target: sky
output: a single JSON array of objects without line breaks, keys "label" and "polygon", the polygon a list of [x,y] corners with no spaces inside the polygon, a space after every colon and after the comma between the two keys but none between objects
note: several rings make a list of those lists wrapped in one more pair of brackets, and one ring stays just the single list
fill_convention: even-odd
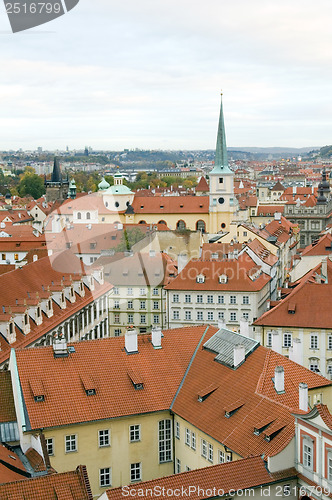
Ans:
[{"label": "sky", "polygon": [[0,3],[0,150],[17,149],[36,149],[39,145],[45,149],[81,149],[88,145],[95,149],[120,150],[127,148],[158,149],[211,149],[215,147],[220,104],[220,92],[222,88],[227,144],[232,147],[319,147],[332,143],[332,28],[332,4],[330,0],[277,0],[207,0],[196,2],[185,0],[80,0],[79,4],[64,16],[36,28],[16,34],[12,34],[3,2]]}]

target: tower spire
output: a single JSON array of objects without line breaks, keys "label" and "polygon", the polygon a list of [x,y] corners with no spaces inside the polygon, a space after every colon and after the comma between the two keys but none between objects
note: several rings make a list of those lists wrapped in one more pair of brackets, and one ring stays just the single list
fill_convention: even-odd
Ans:
[{"label": "tower spire", "polygon": [[61,183],[62,179],[60,168],[59,161],[57,157],[54,157],[54,165],[51,180],[51,182]]},{"label": "tower spire", "polygon": [[215,158],[215,164],[214,168],[212,172],[216,173],[220,172],[227,173],[233,173],[229,168],[228,163],[228,159],[226,142],[226,138],[223,113],[222,95],[223,95],[221,91],[221,100],[219,121],[217,137],[216,151]]}]

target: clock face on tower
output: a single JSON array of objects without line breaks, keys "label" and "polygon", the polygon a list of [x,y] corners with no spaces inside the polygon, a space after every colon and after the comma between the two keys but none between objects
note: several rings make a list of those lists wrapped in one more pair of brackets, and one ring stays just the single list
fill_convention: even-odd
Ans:
[{"label": "clock face on tower", "polygon": [[218,200],[219,204],[223,204],[225,201],[223,197],[220,197]]}]

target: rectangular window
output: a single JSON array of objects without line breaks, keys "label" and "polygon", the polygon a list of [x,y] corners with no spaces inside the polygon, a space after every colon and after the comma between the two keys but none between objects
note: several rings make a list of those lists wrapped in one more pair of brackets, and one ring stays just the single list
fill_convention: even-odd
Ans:
[{"label": "rectangular window", "polygon": [[130,478],[131,482],[138,481],[142,480],[141,479],[141,463],[132,463],[130,466]]},{"label": "rectangular window", "polygon": [[249,320],[249,313],[247,312],[243,312],[243,319],[248,320]]},{"label": "rectangular window", "polygon": [[249,296],[243,296],[242,304],[243,303],[245,305],[249,304]]},{"label": "rectangular window", "polygon": [[311,335],[310,338],[310,348],[313,349],[318,349],[318,335]]},{"label": "rectangular window", "polygon": [[196,450],[196,436],[195,432],[192,432],[191,439],[191,448],[194,450]]},{"label": "rectangular window", "polygon": [[203,312],[201,311],[197,311],[197,320],[199,321],[203,321]]},{"label": "rectangular window", "polygon": [[114,309],[120,309],[120,301],[118,300],[114,300]]},{"label": "rectangular window", "polygon": [[222,184],[223,182],[223,178],[220,177],[219,180],[219,184]]},{"label": "rectangular window", "polygon": [[129,296],[133,295],[133,289],[134,288],[131,287],[127,288],[127,295],[129,295]]},{"label": "rectangular window", "polygon": [[111,486],[111,468],[107,467],[109,468],[101,468],[99,471],[99,481],[100,487],[107,487]]},{"label": "rectangular window", "polygon": [[226,462],[231,462],[232,460],[232,453],[228,453],[226,456]]},{"label": "rectangular window", "polygon": [[162,463],[172,461],[172,434],[171,419],[166,419],[159,422],[159,463]]},{"label": "rectangular window", "polygon": [[272,345],[272,332],[267,332],[267,344],[265,344],[269,347],[273,346]]},{"label": "rectangular window", "polygon": [[142,324],[146,324],[146,316],[145,314],[141,314],[140,317],[140,323]]},{"label": "rectangular window", "polygon": [[187,321],[191,320],[191,311],[185,311],[185,320],[189,320]]},{"label": "rectangular window", "polygon": [[180,473],[181,471],[181,463],[180,459],[176,458],[176,473]]},{"label": "rectangular window", "polygon": [[134,314],[130,313],[128,315],[128,324],[131,324],[129,325],[133,324],[134,320]]},{"label": "rectangular window", "polygon": [[103,447],[110,446],[110,432],[107,428],[106,430],[99,430],[98,433],[98,439],[99,447]]},{"label": "rectangular window", "polygon": [[214,319],[214,315],[213,311],[208,311],[207,316],[208,321],[213,321]]},{"label": "rectangular window", "polygon": [[4,253],[2,253],[2,260],[6,260],[6,254]]},{"label": "rectangular window", "polygon": [[185,294],[185,303],[191,303],[191,295],[189,294]]},{"label": "rectangular window", "polygon": [[71,435],[69,435],[65,436],[65,451],[66,453],[75,452],[77,451],[77,435],[73,434]]},{"label": "rectangular window", "polygon": [[127,304],[127,308],[129,309],[133,309],[133,301],[131,300],[129,300]]},{"label": "rectangular window", "polygon": [[328,335],[328,344],[327,342],[328,346],[328,349],[331,350],[332,350],[332,335]]},{"label": "rectangular window", "polygon": [[203,303],[203,295],[200,294],[196,296],[196,302],[199,303]]},{"label": "rectangular window", "polygon": [[202,457],[207,458],[207,444],[206,440],[202,439],[201,442],[201,453]]},{"label": "rectangular window", "polygon": [[189,429],[187,427],[185,430],[185,444],[188,446],[192,445],[191,444],[191,433]]},{"label": "rectangular window", "polygon": [[223,451],[219,450],[218,453],[218,463],[225,463],[225,453]]},{"label": "rectangular window", "polygon": [[207,302],[208,304],[212,304],[213,302],[213,295],[207,295]]},{"label": "rectangular window", "polygon": [[175,320],[179,320],[179,311],[173,311],[173,319]]},{"label": "rectangular window", "polygon": [[232,295],[230,297],[230,304],[236,304],[236,296]]},{"label": "rectangular window", "polygon": [[119,288],[118,287],[114,287],[113,290],[113,294],[115,295],[119,295]]},{"label": "rectangular window", "polygon": [[120,322],[120,315],[119,313],[115,313],[114,316],[114,322],[115,324],[119,324]]},{"label": "rectangular window", "polygon": [[46,440],[46,444],[47,452],[49,456],[53,456],[54,454],[54,442],[53,438],[47,438]]},{"label": "rectangular window", "polygon": [[115,328],[114,331],[114,336],[117,337],[121,335],[121,329],[117,328]]},{"label": "rectangular window", "polygon": [[135,442],[140,441],[141,437],[141,426],[139,425],[130,425],[129,428],[129,438],[130,442]]},{"label": "rectangular window", "polygon": [[224,312],[222,311],[218,311],[218,319],[220,320],[224,320]]},{"label": "rectangular window", "polygon": [[141,296],[146,295],[146,289],[144,288],[140,288],[140,292],[139,293]]},{"label": "rectangular window", "polygon": [[319,372],[319,370],[318,361],[314,359],[310,359],[309,362],[309,369],[314,372]]},{"label": "rectangular window", "polygon": [[180,439],[180,426],[179,422],[176,422],[175,425],[175,434],[177,439]]},{"label": "rectangular window", "polygon": [[218,304],[223,304],[225,303],[224,299],[224,296],[222,295],[218,295]]},{"label": "rectangular window", "polygon": [[173,294],[173,302],[175,303],[179,303],[179,294]]},{"label": "rectangular window", "polygon": [[213,462],[213,446],[212,444],[208,444],[208,460],[211,462]]},{"label": "rectangular window", "polygon": [[308,443],[304,442],[303,447],[303,462],[304,466],[311,469],[312,467],[312,445],[311,447]]},{"label": "rectangular window", "polygon": [[332,479],[332,456],[329,455],[328,458],[328,480],[331,481]]},{"label": "rectangular window", "polygon": [[153,301],[153,308],[154,310],[158,310],[159,308],[159,302],[157,301]]},{"label": "rectangular window", "polygon": [[158,296],[159,295],[159,291],[158,288],[154,288],[153,290],[153,294],[154,296]]},{"label": "rectangular window", "polygon": [[292,334],[290,333],[284,333],[283,338],[283,347],[288,348],[292,346]]},{"label": "rectangular window", "polygon": [[230,321],[236,321],[237,319],[237,317],[236,312],[231,312],[230,315]]},{"label": "rectangular window", "polygon": [[140,301],[140,309],[146,309],[146,301]]},{"label": "rectangular window", "polygon": [[160,320],[159,319],[159,315],[153,315],[153,323],[155,324],[159,324]]}]

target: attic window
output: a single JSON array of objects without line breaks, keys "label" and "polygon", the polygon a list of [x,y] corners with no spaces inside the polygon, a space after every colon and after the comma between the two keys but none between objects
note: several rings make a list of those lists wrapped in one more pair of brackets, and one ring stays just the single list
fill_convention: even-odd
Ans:
[{"label": "attic window", "polygon": [[212,253],[212,257],[211,255],[212,259],[218,259],[218,253],[214,253],[216,252]]},{"label": "attic window", "polygon": [[144,207],[144,205],[141,205],[141,209],[145,208]]},{"label": "attic window", "polygon": [[132,369],[129,369],[127,373],[135,389],[136,390],[140,390],[144,389],[144,384],[143,379],[140,373],[139,372]]},{"label": "attic window", "polygon": [[280,424],[277,426],[272,426],[270,431],[268,432],[270,433],[265,433],[264,440],[265,438],[265,441],[269,442],[282,431],[285,427],[285,425]]},{"label": "attic window", "polygon": [[198,392],[198,401],[201,402],[205,401],[219,386],[216,384],[210,384],[210,385],[206,387],[202,390]]},{"label": "attic window", "polygon": [[296,308],[296,304],[294,303],[289,303],[288,308],[288,313],[291,314],[295,314]]},{"label": "attic window", "polygon": [[236,413],[235,412],[239,410],[244,404],[244,402],[242,401],[236,401],[236,402],[224,408],[225,412],[225,417],[228,418],[229,418]]},{"label": "attic window", "polygon": [[228,282],[228,278],[226,274],[222,274],[224,275],[220,275],[219,278],[219,283],[222,284],[226,284]]},{"label": "attic window", "polygon": [[34,396],[34,401],[37,402],[41,402],[45,401],[45,399],[44,395],[40,395],[38,396]]},{"label": "attic window", "polygon": [[205,281],[205,276],[203,275],[198,275],[196,278],[196,282],[199,283],[204,283]]},{"label": "attic window", "polygon": [[185,206],[182,204],[180,204],[180,208],[183,208]]},{"label": "attic window", "polygon": [[274,422],[275,421],[270,419],[272,418],[268,418],[267,420],[261,422],[256,426],[254,428],[254,435],[260,435],[270,424]]},{"label": "attic window", "polygon": [[198,206],[201,208],[203,208],[203,205],[201,204]]},{"label": "attic window", "polygon": [[35,403],[36,402],[41,402],[45,401],[45,390],[43,386],[42,381],[37,379],[29,380],[30,387],[34,398]]},{"label": "attic window", "polygon": [[81,381],[82,383],[87,396],[91,396],[96,395],[96,385],[90,375],[86,374],[82,374],[80,375]]},{"label": "attic window", "polygon": [[160,205],[160,208],[163,209],[164,207],[164,205]]}]

